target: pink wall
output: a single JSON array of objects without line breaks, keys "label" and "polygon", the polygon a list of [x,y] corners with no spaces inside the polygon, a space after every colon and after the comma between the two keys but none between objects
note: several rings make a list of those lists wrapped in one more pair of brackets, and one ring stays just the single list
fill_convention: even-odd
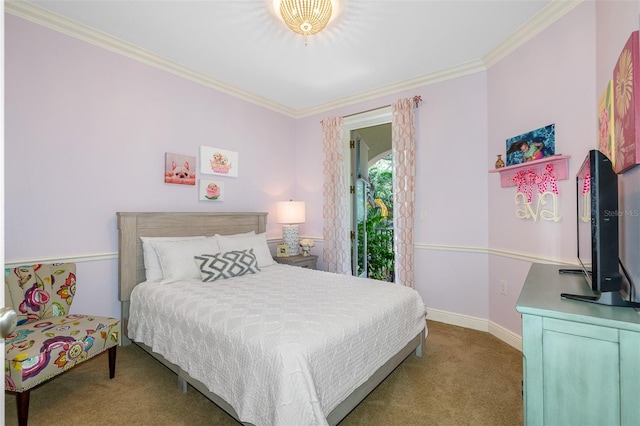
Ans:
[{"label": "pink wall", "polygon": [[[584,2],[484,73],[435,84],[300,120],[297,124],[297,134],[306,136],[312,146],[301,145],[297,152],[310,158],[322,155],[320,120],[325,117],[346,115],[386,105],[398,98],[419,94],[425,100],[416,117],[418,155],[417,160],[416,213],[427,212],[427,222],[416,222],[416,286],[429,308],[485,319],[516,334],[521,334],[521,319],[514,307],[532,260],[575,262],[574,181],[570,179],[559,182],[559,212],[562,219],[559,223],[522,221],[515,216],[515,188],[501,189],[497,174],[489,174],[498,153],[504,153],[506,138],[552,123],[556,124],[556,152],[572,156],[569,175],[574,175],[586,152],[595,145],[596,99],[596,11],[594,2]],[[321,199],[315,195],[321,192],[321,165],[306,167],[304,176],[299,173],[299,192],[303,198],[308,190],[310,199],[315,199],[317,211],[315,219],[305,223],[305,232],[320,236],[322,231]],[[508,295],[500,294],[500,280],[508,284]],[[504,251],[506,255],[485,255],[486,248],[495,251]],[[626,37],[633,27],[623,30]],[[615,1],[610,7],[621,7]]]},{"label": "pink wall", "polygon": [[[578,161],[595,142],[595,104],[605,82],[602,61],[613,63],[624,39],[637,27],[639,6],[631,2],[585,2],[487,71],[434,84],[296,120],[278,114],[6,14],[5,27],[5,129],[5,236],[7,261],[117,252],[116,211],[182,210],[215,211],[263,210],[274,214],[274,202],[293,197],[307,202],[307,222],[299,227],[303,236],[322,237],[322,135],[320,121],[326,117],[352,114],[386,105],[400,98],[421,95],[424,100],[416,116],[417,144],[416,213],[426,212],[427,222],[415,221],[416,285],[428,308],[488,320],[519,335],[521,322],[514,306],[530,262],[487,253],[487,249],[573,262],[575,249],[574,210],[571,179],[560,183],[560,223],[531,223],[515,218],[513,199],[515,189],[500,189],[497,175],[488,173],[498,153],[505,152],[504,139],[541,126],[556,122],[557,152],[572,155],[570,175],[575,173]],[[227,198],[223,203],[199,202],[195,188],[164,184],[161,179],[165,151],[197,156],[199,145],[214,146],[240,152],[241,177],[225,179]],[[80,286],[75,309],[119,316],[117,296],[117,261],[110,259],[79,263]],[[280,228],[272,217],[267,230],[270,238],[280,237]],[[509,295],[499,294],[500,279],[509,282]],[[321,254],[321,244],[313,250]]]},{"label": "pink wall", "polygon": [[[576,262],[575,233],[575,184],[573,178],[588,151],[597,147],[597,102],[609,79],[620,51],[631,32],[637,29],[640,12],[640,1],[606,1],[602,2],[583,2],[568,14],[489,70],[489,149],[495,153],[504,152],[504,142],[506,138],[549,123],[556,123],[556,152],[571,155],[569,178],[559,184],[560,215],[562,219],[559,223],[523,221],[515,217],[513,204],[514,188],[504,189],[499,187],[498,175],[489,175],[489,246],[493,249],[524,253],[533,258],[539,256],[541,260]],[[489,266],[490,320],[520,335],[521,329],[520,315],[513,309],[531,262],[496,256],[491,256]],[[640,188],[640,167],[620,177],[627,187]],[[635,234],[626,236],[634,243],[632,264],[637,265],[640,235],[636,219]],[[640,197],[637,190],[627,202],[628,209],[640,210]],[[500,280],[509,282],[509,294],[505,296],[500,294]]]},{"label": "pink wall", "polygon": [[[307,202],[307,222],[301,226],[301,233],[322,237],[322,163],[309,160],[323,157],[321,120],[326,117],[347,115],[388,105],[398,99],[420,95],[424,101],[416,112],[416,188],[415,209],[417,216],[422,211],[426,212],[427,222],[415,222],[414,242],[418,247],[415,252],[416,274],[416,288],[429,308],[488,319],[487,278],[488,274],[486,253],[470,253],[468,248],[487,248],[487,182],[484,177],[487,170],[487,148],[486,77],[485,72],[423,87],[298,120],[296,124],[298,139],[307,141],[297,148],[300,160],[306,167],[297,170],[298,192]],[[434,250],[435,246],[459,246],[461,250],[445,251]]]},{"label": "pink wall", "polygon": [[[271,213],[268,228],[268,237],[278,237],[282,230],[274,221],[275,202],[295,196],[294,177],[285,171],[295,168],[292,153],[295,146],[295,120],[175,76],[5,13],[5,257],[8,262],[117,252],[116,211],[266,211]],[[225,201],[219,203],[198,201],[197,187],[163,183],[165,152],[198,156],[201,144],[239,152],[239,178],[225,178]],[[117,260],[78,263],[78,295],[73,310],[118,316],[120,311],[117,295]]]},{"label": "pink wall", "polygon": [[[492,161],[497,153],[504,153],[506,139],[555,122],[556,132],[556,153],[571,155],[569,176],[574,176],[586,153],[595,143],[596,131],[595,60],[595,6],[593,2],[584,2],[491,68],[488,73],[489,147]],[[514,199],[516,188],[501,188],[498,174],[489,174],[489,246],[493,249],[525,254],[530,257],[575,262],[575,184],[573,179],[558,181],[560,222],[523,220],[516,217]],[[531,262],[493,256],[490,260],[489,288],[490,320],[518,334],[522,331],[520,316],[515,310],[515,303]],[[506,281],[509,291],[507,296],[500,294],[500,281]]]}]

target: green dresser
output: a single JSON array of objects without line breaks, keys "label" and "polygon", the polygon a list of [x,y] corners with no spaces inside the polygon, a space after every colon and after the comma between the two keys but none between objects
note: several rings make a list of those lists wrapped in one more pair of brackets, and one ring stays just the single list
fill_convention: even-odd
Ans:
[{"label": "green dresser", "polygon": [[560,267],[555,265],[533,264],[516,305],[516,310],[522,314],[522,339],[524,374],[523,394],[525,424],[555,426],[584,425],[640,425],[640,314],[633,308],[610,307],[578,301],[561,299],[560,293],[589,294],[589,288],[585,278],[580,275],[558,274]]}]

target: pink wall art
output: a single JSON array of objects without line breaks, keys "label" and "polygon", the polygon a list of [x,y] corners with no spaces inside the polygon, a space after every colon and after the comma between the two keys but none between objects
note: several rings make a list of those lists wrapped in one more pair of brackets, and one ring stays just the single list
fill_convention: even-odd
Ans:
[{"label": "pink wall art", "polygon": [[200,172],[203,174],[208,174],[225,176],[236,177],[238,176],[238,153],[233,151],[224,150],[224,149],[201,146],[200,149]]},{"label": "pink wall art", "polygon": [[618,59],[613,72],[614,95],[614,170],[618,173],[622,173],[640,163],[640,62],[639,31],[635,30],[629,37]]},{"label": "pink wall art", "polygon": [[610,159],[611,163],[615,166],[614,132],[613,93],[613,81],[610,80],[600,98],[598,108],[598,124],[599,134],[598,149]]},{"label": "pink wall art", "polygon": [[196,157],[192,156],[169,153],[165,153],[165,174],[164,179],[165,183],[188,185],[195,185],[196,181]]},{"label": "pink wall art", "polygon": [[223,201],[224,197],[224,182],[205,179],[200,179],[199,184],[199,200],[206,201]]}]

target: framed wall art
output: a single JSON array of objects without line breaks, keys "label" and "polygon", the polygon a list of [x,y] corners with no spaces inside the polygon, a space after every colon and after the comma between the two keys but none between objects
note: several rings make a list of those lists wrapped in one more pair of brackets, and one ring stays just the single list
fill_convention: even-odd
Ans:
[{"label": "framed wall art", "polygon": [[599,100],[598,109],[598,128],[599,132],[598,137],[598,149],[608,157],[615,169],[614,129],[613,96],[613,81],[610,80]]},{"label": "framed wall art", "polygon": [[239,153],[218,148],[202,146],[200,148],[200,172],[203,174],[208,174],[225,176],[236,177],[238,176],[238,154]]},{"label": "framed wall art", "polygon": [[220,181],[216,181],[205,179],[200,179],[199,184],[199,200],[206,201],[224,201],[224,183]]},{"label": "framed wall art", "polygon": [[188,185],[196,185],[196,157],[192,156],[169,153],[165,153],[165,170],[164,179],[165,183]]},{"label": "framed wall art", "polygon": [[286,243],[282,242],[277,244],[276,249],[276,253],[277,257],[289,257],[289,245]]},{"label": "framed wall art", "polygon": [[517,136],[510,138],[506,140],[506,152],[507,166],[519,164],[540,159],[546,157],[555,155],[555,124],[551,124],[544,127],[539,128]]},{"label": "framed wall art", "polygon": [[635,30],[629,37],[619,57],[614,69],[613,80],[614,143],[614,155],[615,159],[614,170],[618,173],[622,173],[640,163],[640,60],[639,31]]}]

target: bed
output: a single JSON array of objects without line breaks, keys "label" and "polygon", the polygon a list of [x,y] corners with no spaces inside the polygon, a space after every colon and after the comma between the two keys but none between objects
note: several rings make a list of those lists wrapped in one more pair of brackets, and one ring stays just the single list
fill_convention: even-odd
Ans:
[{"label": "bed", "polygon": [[[241,423],[249,425],[336,425],[405,359],[412,354],[421,356],[426,330],[424,304],[414,290],[392,284],[278,264],[269,264],[270,253],[264,253],[267,213],[118,212],[117,216],[119,235],[119,294],[127,343],[130,339],[177,374],[179,387],[183,392],[190,384]],[[263,244],[241,252],[255,254],[259,271],[205,283],[201,278],[164,275],[160,280],[144,261],[143,240],[196,237],[197,244],[205,244],[204,239],[217,241],[221,250],[240,248],[240,241],[256,241],[264,237]],[[171,262],[176,244],[160,242],[155,245],[161,262]]]}]

